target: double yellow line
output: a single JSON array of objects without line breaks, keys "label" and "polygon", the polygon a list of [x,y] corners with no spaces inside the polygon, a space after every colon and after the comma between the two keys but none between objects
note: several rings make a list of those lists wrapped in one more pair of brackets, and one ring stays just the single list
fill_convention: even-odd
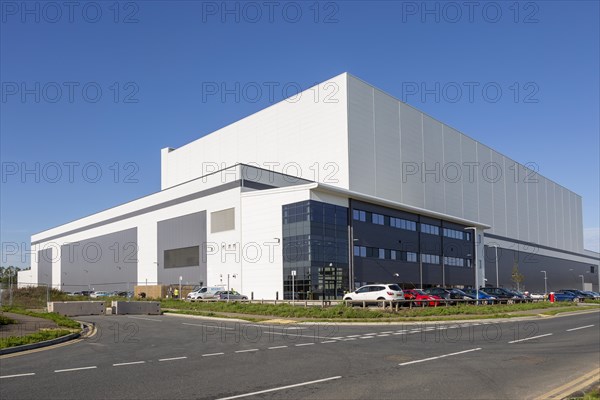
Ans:
[{"label": "double yellow line", "polygon": [[562,399],[571,394],[579,390],[581,390],[591,385],[595,382],[597,383],[600,382],[600,368],[596,368],[590,372],[570,382],[552,390],[536,398],[535,400],[543,400]]}]

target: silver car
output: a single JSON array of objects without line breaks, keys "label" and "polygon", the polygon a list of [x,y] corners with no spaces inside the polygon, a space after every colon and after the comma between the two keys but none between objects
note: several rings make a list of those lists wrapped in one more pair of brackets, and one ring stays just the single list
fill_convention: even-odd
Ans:
[{"label": "silver car", "polygon": [[248,297],[239,293],[235,291],[219,291],[215,293],[214,298],[214,299],[221,300],[248,300]]}]

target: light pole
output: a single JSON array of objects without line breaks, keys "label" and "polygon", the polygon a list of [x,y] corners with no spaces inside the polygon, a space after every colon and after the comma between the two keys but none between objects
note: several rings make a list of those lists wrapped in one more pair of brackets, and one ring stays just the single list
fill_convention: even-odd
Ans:
[{"label": "light pole", "polygon": [[182,277],[180,274],[179,279],[179,291],[178,300],[182,298]]},{"label": "light pole", "polygon": [[584,277],[583,275],[579,275],[580,278],[581,276],[582,287],[582,291],[585,290],[585,286]]},{"label": "light pole", "polygon": [[292,284],[292,301],[296,300],[295,299],[295,284],[294,280],[296,275],[296,270],[292,270],[291,272]]},{"label": "light pole", "polygon": [[227,277],[227,302],[229,302],[230,298],[230,276],[235,279],[236,277],[237,279],[237,274],[232,274],[231,276],[228,272]]},{"label": "light pole", "polygon": [[540,272],[544,273],[544,289],[545,287],[544,294],[546,297],[547,293],[547,272],[544,270],[540,271]]},{"label": "light pole", "polygon": [[500,287],[499,282],[499,278],[498,259],[498,245],[494,244],[489,246],[495,248],[495,258],[496,276],[496,287]]},{"label": "light pole", "polygon": [[477,258],[476,237],[476,232],[477,228],[475,227],[466,227],[465,230],[473,230],[473,238],[474,248],[473,252],[474,260],[475,280],[476,302],[475,304],[477,305],[479,304],[478,299],[479,301],[479,286],[478,279]]}]

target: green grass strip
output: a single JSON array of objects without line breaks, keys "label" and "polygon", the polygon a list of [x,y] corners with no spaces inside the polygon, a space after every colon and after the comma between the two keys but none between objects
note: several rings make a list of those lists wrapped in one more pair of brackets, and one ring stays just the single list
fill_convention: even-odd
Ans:
[{"label": "green grass strip", "polygon": [[64,336],[74,332],[70,330],[64,329],[51,329],[49,330],[42,330],[38,332],[31,334],[23,336],[12,336],[5,338],[0,339],[0,349],[22,345],[36,343]]}]

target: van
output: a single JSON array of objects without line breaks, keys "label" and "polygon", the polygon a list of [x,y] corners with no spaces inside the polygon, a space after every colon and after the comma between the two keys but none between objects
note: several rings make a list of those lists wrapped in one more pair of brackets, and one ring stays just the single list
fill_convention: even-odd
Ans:
[{"label": "van", "polygon": [[224,290],[224,288],[219,286],[214,286],[212,287],[202,287],[191,292],[187,294],[187,299],[191,301],[206,299],[211,299],[215,297],[215,293]]}]

